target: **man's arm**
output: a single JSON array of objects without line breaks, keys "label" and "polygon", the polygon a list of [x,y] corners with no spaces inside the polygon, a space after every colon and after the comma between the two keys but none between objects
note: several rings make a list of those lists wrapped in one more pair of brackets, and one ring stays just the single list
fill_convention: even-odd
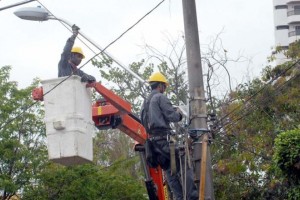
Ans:
[{"label": "man's arm", "polygon": [[165,118],[166,119],[171,122],[177,122],[181,121],[182,117],[182,116],[178,110],[174,107],[172,105],[169,99],[164,95],[160,95],[159,100],[160,103],[159,104],[162,111],[162,113]]},{"label": "man's arm", "polygon": [[95,77],[91,75],[89,75],[83,72],[82,70],[78,69],[77,68],[77,72],[80,77],[81,77],[81,81],[83,82],[87,82],[91,83],[96,81]]},{"label": "man's arm", "polygon": [[76,38],[79,32],[79,28],[75,25],[72,26],[73,35],[69,38],[68,39],[64,47],[63,51],[61,55],[61,58],[58,65],[58,77],[65,76],[65,74],[63,72],[63,67],[64,69],[67,65],[71,55],[71,50],[74,44]]}]

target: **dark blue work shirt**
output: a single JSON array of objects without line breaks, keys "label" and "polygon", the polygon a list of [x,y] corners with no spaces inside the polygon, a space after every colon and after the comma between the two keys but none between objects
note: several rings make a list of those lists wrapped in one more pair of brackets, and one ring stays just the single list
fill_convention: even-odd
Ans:
[{"label": "dark blue work shirt", "polygon": [[86,74],[81,70],[76,68],[76,66],[74,69],[71,63],[69,63],[69,60],[71,56],[71,50],[74,44],[74,43],[76,36],[72,35],[67,41],[62,54],[61,53],[61,58],[58,65],[58,77],[60,77],[72,75],[77,75],[81,77],[88,74]]},{"label": "dark blue work shirt", "polygon": [[[152,96],[152,97],[150,101],[148,114],[149,116],[149,121],[150,129],[153,130],[171,130],[170,123],[171,122],[179,122],[182,118],[181,114],[177,112],[176,111],[176,110],[172,105],[169,99],[163,94],[156,90],[152,90],[151,94],[148,96]],[[145,102],[142,108],[142,112],[143,114],[144,110]]]}]

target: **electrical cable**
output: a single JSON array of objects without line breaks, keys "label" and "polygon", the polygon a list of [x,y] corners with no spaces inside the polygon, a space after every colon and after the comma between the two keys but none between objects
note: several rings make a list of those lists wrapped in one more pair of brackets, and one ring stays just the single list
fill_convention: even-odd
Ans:
[{"label": "electrical cable", "polygon": [[[163,0],[160,2],[153,8],[142,17],[135,23],[131,26],[118,37],[106,46],[101,52],[97,54],[86,44],[79,38],[79,40],[89,48],[92,52],[96,54],[96,56],[93,56],[92,59],[88,60],[88,62],[95,58],[95,57],[100,55],[102,52],[106,52],[104,51],[118,40],[130,30],[136,26],[139,23],[146,17],[150,14],[162,4],[165,0]],[[38,0],[37,1],[55,18],[55,19],[59,19],[50,11]],[[58,21],[70,31],[70,30],[64,23],[59,20]],[[118,63],[119,62],[109,56],[114,62]],[[99,57],[101,60],[103,59]],[[83,64],[82,68],[84,66]]]},{"label": "electrical cable", "polygon": [[132,160],[138,157],[138,155],[134,155],[136,156],[132,156],[128,158],[126,158],[122,160],[116,161],[110,165],[105,167],[103,167],[99,170],[102,170],[109,169],[109,168],[114,166],[115,165],[122,163],[126,161]]},{"label": "electrical cable", "polygon": [[[274,96],[279,94],[284,87],[289,83],[299,77],[300,77],[300,74],[298,74],[294,76],[287,81],[286,81],[277,88],[275,94],[273,96],[269,96],[269,100],[270,99],[274,98]],[[225,124],[225,126],[218,129],[216,131],[220,130],[221,128],[225,128],[229,126],[234,126],[236,123],[237,122],[242,119],[249,114],[253,112],[253,110],[252,109],[248,109],[248,110],[245,114],[238,118],[234,120],[234,121],[227,124]],[[271,160],[271,159],[267,157],[260,154],[258,154],[244,147],[239,147],[243,150],[251,153],[257,156],[259,156],[265,160]],[[215,140],[216,139],[212,140],[217,143],[223,144],[229,146],[231,145]],[[240,144],[243,144],[241,141]],[[251,107],[253,108],[255,105]]]},{"label": "electrical cable", "polygon": [[[243,106],[245,106],[247,102],[248,102],[261,92],[265,89],[266,89],[266,87],[272,84],[276,79],[284,74],[288,71],[296,66],[300,61],[300,59],[299,59],[296,61],[288,67],[282,72],[276,76],[274,77],[264,86],[252,95],[245,101],[244,101],[242,105],[239,105],[234,109],[228,113],[219,120],[218,121],[219,124],[221,122],[229,116],[231,115]],[[222,127],[218,129],[219,131]]]},{"label": "electrical cable", "polygon": [[[300,77],[300,74],[298,74],[296,75],[283,83],[277,88],[276,87],[276,91],[273,96],[268,96],[268,100],[269,99],[275,98],[273,97],[280,93],[282,88],[283,89],[284,86],[292,81],[297,78]],[[248,110],[243,116],[242,114],[242,116],[235,119],[231,122],[227,124],[225,124],[225,127],[223,128],[225,128],[231,125],[232,126],[237,122],[242,119],[249,114],[253,112],[253,110],[249,109]],[[254,105],[253,105],[252,108],[256,106]]]},{"label": "electrical cable", "polygon": [[225,119],[230,115],[233,113],[248,102],[249,101],[261,92],[269,85],[273,83],[276,79],[284,74],[289,70],[295,67],[300,61],[300,59],[299,59],[292,64],[286,69],[282,72],[276,76],[271,79],[266,85],[252,95],[244,102],[243,101],[243,105],[240,105],[238,106],[230,112],[228,113],[219,120],[221,122]]},{"label": "electrical cable", "polygon": [[148,12],[141,18],[135,23],[124,32],[122,34],[109,44],[107,46],[105,49],[112,45],[114,43],[118,40],[125,34],[135,26],[147,16],[160,6],[165,0],[162,0],[162,1],[158,3],[155,7]]},{"label": "electrical cable", "polygon": [[[241,146],[238,148],[241,148],[241,150],[251,153],[264,159],[264,160],[271,161],[272,159],[260,154],[256,153],[255,152],[250,150],[247,148]],[[218,143],[226,146],[232,147],[231,145],[224,142],[218,141],[214,139],[212,140],[214,143]]]},{"label": "electrical cable", "polygon": [[[251,105],[253,106],[244,114],[240,117],[239,117],[228,123],[214,130],[215,132],[220,130],[229,126],[234,126],[236,123],[237,122],[242,119],[249,114],[253,112],[253,111],[254,110],[250,109],[255,107],[255,105]],[[267,97],[270,99],[275,97],[273,96],[279,94],[284,87],[284,86],[300,76],[300,74],[298,74],[294,76],[280,85],[280,86],[276,88],[276,92],[275,93],[272,97],[270,96]],[[300,60],[298,60],[291,65],[279,75],[275,77],[276,79],[280,76],[284,74],[289,70],[296,66]],[[249,101],[253,98],[259,93],[263,91],[267,86],[267,85],[271,84],[274,80],[273,80],[269,82],[257,92],[248,99],[246,100]],[[240,147],[245,151],[247,151],[261,157],[266,160],[270,160],[270,159],[264,156],[258,154],[244,147]],[[216,140],[213,140],[214,142],[221,143],[225,145],[229,145],[228,144],[220,142]],[[236,112],[237,108],[238,108],[242,107],[240,106],[238,106],[235,110]],[[245,106],[246,101],[242,104]],[[232,111],[230,114],[230,115],[233,113]],[[229,115],[229,114],[227,114],[227,118]]]},{"label": "electrical cable", "polygon": [[[42,5],[51,15],[52,16],[58,21],[68,30],[72,33],[72,30],[65,24],[54,15],[44,4],[39,1],[41,0],[35,0]],[[78,39],[91,51],[95,54],[97,53],[87,44],[80,38],[77,36]],[[99,58],[102,60],[102,59],[100,56]]]},{"label": "electrical cable", "polygon": [[[130,30],[134,27],[140,22],[147,16],[157,8],[158,8],[158,6],[162,4],[165,0],[163,0],[159,3],[152,9],[148,12],[141,18],[135,23],[127,29],[119,36],[105,47],[103,50],[96,54],[91,58],[85,62],[82,66],[77,69],[79,69],[83,68],[83,67],[97,56],[104,52],[106,49],[116,42],[122,37]],[[32,107],[39,102],[37,101],[31,104],[19,114],[14,117],[6,122],[2,125],[0,127],[0,131],[5,127],[16,119],[22,116],[28,109]],[[52,91],[68,79],[73,75],[70,75],[68,76],[43,95],[43,97]],[[38,2],[40,3],[39,0]],[[51,13],[50,10],[49,12]],[[63,25],[65,26],[64,23]],[[42,3],[41,5],[43,5]]]}]

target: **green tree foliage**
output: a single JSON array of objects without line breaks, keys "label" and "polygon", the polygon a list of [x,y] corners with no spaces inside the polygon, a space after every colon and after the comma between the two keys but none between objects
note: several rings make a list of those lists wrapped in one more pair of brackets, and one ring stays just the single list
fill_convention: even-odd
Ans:
[{"label": "green tree foliage", "polygon": [[[102,79],[101,81],[105,83],[106,82],[105,86],[109,86],[108,88],[124,99],[131,103],[133,111],[133,113],[138,114],[139,112],[138,108],[140,107],[143,101],[140,97],[146,98],[148,89],[146,85],[143,84],[133,77],[130,73],[126,72],[118,67],[113,66],[111,60],[103,56],[104,59],[101,61],[94,60],[92,64],[98,67],[101,74]],[[146,67],[144,74],[141,74],[140,69],[144,62],[145,61],[130,64],[130,69],[138,75],[144,79],[147,80],[147,79],[153,71],[153,66]]]},{"label": "green tree foliage", "polygon": [[275,152],[273,158],[280,175],[283,175],[283,180],[286,180],[290,188],[288,188],[288,193],[289,199],[300,199],[300,186],[299,188],[300,182],[300,132],[299,128],[294,130],[286,131],[279,134],[275,140]]},{"label": "green tree foliage", "polygon": [[291,60],[283,65],[276,67],[283,69],[283,73],[288,80],[288,86],[295,84],[293,89],[288,91],[289,93],[281,98],[282,102],[286,98],[286,101],[283,108],[290,112],[285,116],[286,126],[291,128],[282,129],[283,131],[275,140],[275,147],[273,159],[275,163],[274,167],[276,172],[280,172],[278,176],[282,175],[281,177],[281,181],[287,189],[287,199],[300,199],[299,174],[299,155],[300,151],[299,140],[300,133],[299,132],[299,92],[297,85],[299,85],[299,78],[300,72],[299,68],[300,50],[300,42],[299,40],[289,45],[289,49],[284,53]]},{"label": "green tree foliage", "polygon": [[[272,158],[274,154],[274,142],[280,132],[284,131],[288,131],[299,127],[300,119],[300,107],[299,102],[300,92],[299,85],[300,81],[299,72],[299,65],[292,59],[298,59],[296,55],[300,54],[291,51],[299,48],[293,47],[288,53],[292,60],[282,65],[279,65],[273,68],[268,66],[263,70],[262,77],[241,85],[234,91],[230,95],[226,102],[221,105],[220,110],[219,132],[216,136],[213,147],[214,171],[215,170],[214,178],[217,199],[297,199],[299,191],[298,186],[293,186],[283,177],[275,173],[277,165],[272,162]],[[275,153],[277,162],[282,155]],[[298,153],[295,150],[290,156]],[[289,140],[290,145],[295,143]]]},{"label": "green tree foliage", "polygon": [[295,181],[299,181],[300,179],[299,169],[300,161],[300,132],[299,128],[294,130],[286,131],[287,132],[282,132],[275,140],[275,151],[274,158],[275,162],[285,175],[291,178],[291,180]]},{"label": "green tree foliage", "polygon": [[[109,155],[109,159],[103,159],[104,163],[99,163],[92,165],[69,167],[65,167],[49,163],[47,156],[47,150],[45,144],[45,126],[43,120],[44,113],[42,107],[39,102],[34,102],[31,97],[31,92],[33,88],[37,87],[38,79],[30,87],[23,89],[18,89],[16,82],[9,81],[9,74],[11,67],[5,66],[0,69],[0,166],[0,195],[1,199],[5,200],[16,194],[20,195],[24,199],[129,199],[145,199],[145,189],[140,181],[132,178],[134,173],[133,163],[137,162],[137,157],[133,156],[130,159],[126,156],[130,145],[121,140],[117,142],[115,148],[110,151],[116,153],[113,155]],[[126,145],[126,153],[120,149]],[[120,147],[118,151],[117,147]]]},{"label": "green tree foliage", "polygon": [[[43,115],[43,111],[39,109],[41,104],[37,103],[32,106],[33,102],[31,96],[31,92],[33,88],[37,86],[38,81],[35,81],[30,87],[23,89],[18,89],[16,82],[9,81],[10,66],[5,66],[0,68],[0,122],[1,126],[0,133],[0,190],[2,199],[6,199],[19,192],[27,185],[36,181],[35,175],[40,171],[47,158],[46,149],[44,142],[45,134],[45,127],[42,119]],[[21,114],[21,117],[16,117]]]},{"label": "green tree foliage", "polygon": [[99,168],[99,166],[91,165],[85,165],[70,167],[64,167],[53,164],[51,164],[39,175],[40,179],[39,184],[30,188],[26,188],[23,200],[30,199],[43,200],[47,199],[52,200],[78,199],[103,200],[122,199],[126,200],[137,199],[147,199],[145,188],[134,179],[129,176],[116,174],[108,168]]},{"label": "green tree foliage", "polygon": [[134,141],[130,139],[127,135],[120,131],[115,129],[111,129],[107,130],[103,130],[98,133],[94,140],[94,162],[99,166],[105,167],[113,165],[111,168],[115,173],[119,173],[121,175],[127,175],[136,178],[138,182],[139,180],[143,180],[140,169],[139,158],[135,154],[134,149]]}]

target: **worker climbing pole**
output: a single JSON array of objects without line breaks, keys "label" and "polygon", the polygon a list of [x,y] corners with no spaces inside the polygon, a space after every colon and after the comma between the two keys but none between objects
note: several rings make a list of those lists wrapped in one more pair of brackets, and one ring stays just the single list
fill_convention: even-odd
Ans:
[{"label": "worker climbing pole", "polygon": [[188,70],[189,89],[190,103],[190,127],[189,131],[190,135],[193,140],[192,149],[193,158],[195,162],[196,181],[199,185],[199,196],[200,200],[208,199],[210,200],[214,199],[214,195],[210,151],[209,145],[210,137],[207,125],[207,117],[202,71],[200,48],[197,19],[195,0],[182,0],[183,8],[184,23]]}]

